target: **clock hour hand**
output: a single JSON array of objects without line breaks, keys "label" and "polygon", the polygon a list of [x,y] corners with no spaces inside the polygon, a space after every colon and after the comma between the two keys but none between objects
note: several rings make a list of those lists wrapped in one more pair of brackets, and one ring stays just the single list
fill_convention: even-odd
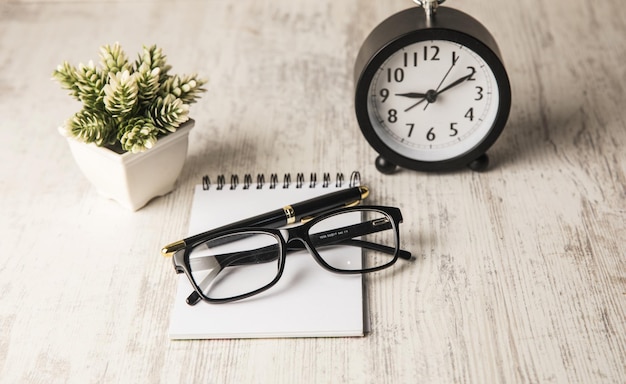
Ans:
[{"label": "clock hour hand", "polygon": [[394,95],[398,96],[410,98],[420,99],[426,97],[426,94],[420,93],[410,92],[408,93],[397,93]]},{"label": "clock hour hand", "polygon": [[427,106],[431,103],[433,103],[437,100],[438,92],[434,90],[430,90],[425,94],[420,94],[421,98],[421,100],[420,100],[403,111],[407,112],[426,101],[428,102],[426,106]]}]

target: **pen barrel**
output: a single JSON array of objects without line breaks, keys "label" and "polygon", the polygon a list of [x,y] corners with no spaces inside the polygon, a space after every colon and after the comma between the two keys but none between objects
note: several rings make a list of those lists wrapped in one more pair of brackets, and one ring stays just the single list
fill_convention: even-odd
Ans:
[{"label": "pen barrel", "polygon": [[325,195],[309,200],[291,205],[295,213],[296,222],[301,220],[303,218],[312,217],[329,210],[346,206],[358,202],[362,199],[362,190],[358,187],[353,187]]},{"label": "pen barrel", "polygon": [[[278,209],[273,211],[272,211],[249,218],[227,225],[228,229],[234,229],[244,227],[253,227],[276,228],[283,226],[285,223],[285,214],[283,209]],[[220,227],[221,230],[225,230],[225,227]]]},{"label": "pen barrel", "polygon": [[204,240],[208,236],[224,231],[248,227],[278,228],[294,222],[298,222],[304,218],[313,217],[321,213],[332,209],[350,205],[359,202],[369,194],[367,187],[351,187],[305,201],[297,203],[259,215],[239,221],[196,235],[187,238],[181,241],[165,247],[162,251],[165,254],[170,253]]}]

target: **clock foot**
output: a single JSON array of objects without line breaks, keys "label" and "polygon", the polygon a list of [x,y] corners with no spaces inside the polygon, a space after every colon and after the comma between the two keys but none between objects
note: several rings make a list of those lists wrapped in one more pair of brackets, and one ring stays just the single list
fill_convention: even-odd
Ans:
[{"label": "clock foot", "polygon": [[472,170],[478,172],[482,172],[486,170],[487,170],[489,163],[489,158],[487,154],[484,154],[479,157],[468,164],[468,167]]},{"label": "clock foot", "polygon": [[390,174],[394,173],[396,169],[396,165],[383,158],[382,156],[378,156],[375,161],[375,165],[378,171],[384,174]]}]

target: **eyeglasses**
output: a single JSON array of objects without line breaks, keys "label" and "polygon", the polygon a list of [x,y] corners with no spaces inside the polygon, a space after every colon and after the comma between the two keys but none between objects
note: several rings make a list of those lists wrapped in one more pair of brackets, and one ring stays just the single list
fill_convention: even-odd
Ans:
[{"label": "eyeglasses", "polygon": [[[288,253],[306,248],[320,266],[334,273],[347,274],[358,274],[378,271],[391,266],[400,258],[409,260],[412,253],[400,249],[398,224],[403,221],[399,208],[378,206],[362,206],[332,210],[301,225],[284,229],[270,229],[249,227],[208,234],[172,255],[176,273],[186,273],[195,291],[187,299],[188,305],[194,305],[201,299],[214,303],[225,303],[250,297],[268,289],[277,283],[283,273]],[[360,248],[363,252],[345,252],[350,247]]]}]

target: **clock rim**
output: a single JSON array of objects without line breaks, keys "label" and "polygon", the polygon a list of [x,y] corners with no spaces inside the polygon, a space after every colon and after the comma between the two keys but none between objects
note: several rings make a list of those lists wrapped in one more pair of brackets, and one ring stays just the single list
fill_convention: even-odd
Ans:
[{"label": "clock rim", "polygon": [[[502,132],[509,116],[511,104],[511,92],[509,79],[495,42],[487,30],[470,16],[450,8],[440,9],[437,16],[442,21],[424,29],[414,29],[398,34],[398,29],[402,29],[406,16],[415,17],[416,8],[412,8],[392,16],[379,25],[364,42],[358,57],[355,69],[355,110],[360,129],[368,142],[384,159],[405,168],[426,171],[437,171],[457,169],[465,166],[484,154],[495,142]],[[409,158],[398,153],[385,144],[375,131],[369,116],[368,110],[370,85],[380,67],[391,55],[404,47],[414,43],[437,40],[448,41],[462,45],[473,51],[485,61],[494,75],[498,86],[499,102],[495,120],[488,132],[474,147],[456,156],[447,159],[435,161],[426,161]],[[374,52],[360,69],[359,64],[365,51],[372,47]],[[465,29],[448,27],[446,21],[459,25],[459,17],[466,22]]]}]

